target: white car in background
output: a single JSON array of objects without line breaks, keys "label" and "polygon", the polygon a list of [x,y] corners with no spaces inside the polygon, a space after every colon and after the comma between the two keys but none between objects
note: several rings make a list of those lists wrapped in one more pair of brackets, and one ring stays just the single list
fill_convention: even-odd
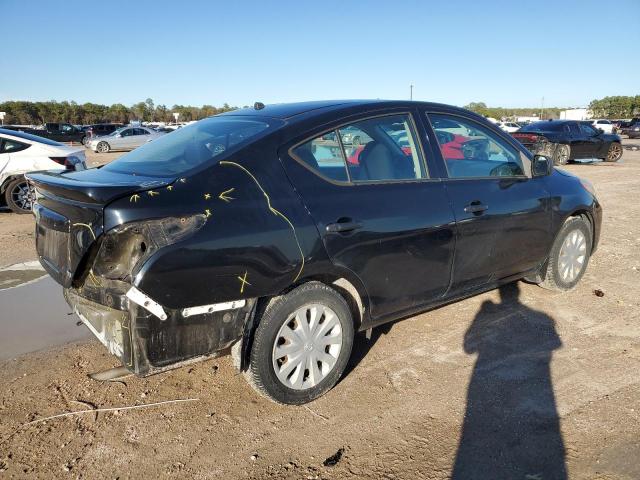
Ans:
[{"label": "white car in background", "polygon": [[520,125],[514,122],[499,122],[499,127],[504,131],[509,133],[513,133],[519,130],[521,127]]},{"label": "white car in background", "polygon": [[106,153],[112,150],[132,150],[146,143],[162,136],[165,132],[159,132],[150,128],[137,126],[126,126],[118,129],[108,135],[92,138],[86,145],[94,151],[100,153]]},{"label": "white car in background", "polygon": [[43,170],[82,170],[86,168],[86,160],[83,148],[71,147],[49,139],[17,131],[0,128],[0,205],[5,205],[16,213],[27,213],[31,212],[33,200],[33,193],[23,175],[28,172]]},{"label": "white car in background", "polygon": [[605,133],[613,133],[613,130],[614,126],[612,122],[608,120],[604,119],[595,119],[597,120],[592,120],[592,125],[596,128],[601,130]]}]

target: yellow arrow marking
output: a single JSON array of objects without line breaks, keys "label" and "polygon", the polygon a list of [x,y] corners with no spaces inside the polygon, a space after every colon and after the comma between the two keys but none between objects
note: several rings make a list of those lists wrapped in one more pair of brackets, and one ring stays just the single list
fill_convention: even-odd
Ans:
[{"label": "yellow arrow marking", "polygon": [[149,196],[153,197],[154,196],[159,195],[159,193],[155,191],[152,190],[147,192]]},{"label": "yellow arrow marking", "polygon": [[141,197],[137,194],[135,194],[130,197],[130,202],[132,202],[136,203],[140,198]]},{"label": "yellow arrow marking", "polygon": [[209,193],[205,193],[204,195],[204,199],[207,200],[209,200],[211,198],[211,194]]},{"label": "yellow arrow marking", "polygon": [[205,209],[205,214],[207,218],[211,216],[212,215],[209,209]]},{"label": "yellow arrow marking", "polygon": [[171,185],[169,185],[165,188],[167,188],[167,190],[171,191],[173,190],[173,186]]},{"label": "yellow arrow marking", "polygon": [[226,190],[221,193],[220,194],[218,198],[228,203],[232,200],[236,199],[227,195],[231,193],[235,190],[235,188],[231,188],[227,190]]}]

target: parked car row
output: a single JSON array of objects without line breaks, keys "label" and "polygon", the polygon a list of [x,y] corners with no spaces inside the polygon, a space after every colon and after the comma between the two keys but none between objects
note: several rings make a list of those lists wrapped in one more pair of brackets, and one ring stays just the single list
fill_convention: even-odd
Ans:
[{"label": "parked car row", "polygon": [[573,160],[582,159],[600,159],[610,162],[617,162],[622,156],[623,151],[620,138],[617,134],[605,133],[599,129],[595,128],[591,122],[585,121],[559,120],[549,120],[536,122],[523,127],[512,135],[534,154],[545,155],[553,159],[555,165],[563,165]]},{"label": "parked car row", "polygon": [[113,150],[132,150],[165,134],[165,132],[158,131],[147,127],[134,127],[128,126],[119,128],[106,135],[94,137],[87,141],[86,146],[96,152],[101,153],[106,153]]}]

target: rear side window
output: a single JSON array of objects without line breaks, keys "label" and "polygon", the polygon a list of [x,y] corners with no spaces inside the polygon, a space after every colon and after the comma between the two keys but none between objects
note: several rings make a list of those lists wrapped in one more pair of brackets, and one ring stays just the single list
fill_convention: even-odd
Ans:
[{"label": "rear side window", "polygon": [[525,176],[525,171],[522,159],[519,151],[490,129],[475,122],[459,117],[440,114],[430,114],[429,118],[434,129],[450,178],[480,178],[498,176],[502,177]]},{"label": "rear side window", "polygon": [[326,133],[295,147],[292,152],[295,157],[317,173],[331,180],[358,182],[408,180],[426,178],[426,173],[421,155],[417,146],[415,133],[409,114],[379,117],[356,122]]},{"label": "rear side window", "polygon": [[160,137],[152,142],[147,143],[133,151],[120,157],[102,168],[106,170],[155,176],[174,176],[192,169],[212,159],[230,149],[241,146],[255,139],[275,126],[262,120],[229,116],[217,116],[202,120]]},{"label": "rear side window", "polygon": [[11,153],[16,152],[27,149],[31,145],[8,139],[0,139],[0,153]]}]

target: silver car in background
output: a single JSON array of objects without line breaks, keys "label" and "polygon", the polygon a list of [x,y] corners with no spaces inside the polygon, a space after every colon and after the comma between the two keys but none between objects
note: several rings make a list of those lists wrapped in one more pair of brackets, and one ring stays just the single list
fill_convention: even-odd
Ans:
[{"label": "silver car in background", "polygon": [[137,127],[128,126],[116,130],[111,134],[94,138],[86,145],[94,151],[100,153],[106,153],[112,150],[132,150],[165,134],[145,127]]}]

